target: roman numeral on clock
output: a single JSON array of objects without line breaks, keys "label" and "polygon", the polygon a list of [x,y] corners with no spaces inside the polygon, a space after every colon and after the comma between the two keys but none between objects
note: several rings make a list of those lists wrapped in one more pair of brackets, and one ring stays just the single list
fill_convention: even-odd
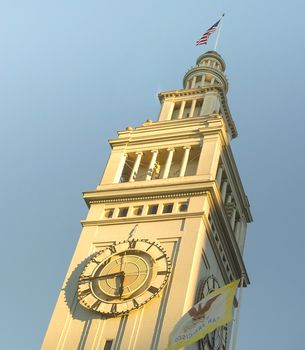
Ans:
[{"label": "roman numeral on clock", "polygon": [[97,310],[101,303],[101,301],[100,300],[96,300],[91,306],[94,310]]},{"label": "roman numeral on clock", "polygon": [[91,261],[97,264],[101,263],[99,262],[101,261],[97,261],[94,257]]},{"label": "roman numeral on clock", "polygon": [[136,244],[137,242],[133,240],[128,242],[129,243],[129,247],[130,249],[134,249],[136,246]]},{"label": "roman numeral on clock", "polygon": [[116,253],[116,247],[114,246],[110,246],[109,249],[111,252],[111,253],[115,254],[113,253]]},{"label": "roman numeral on clock", "polygon": [[166,255],[164,253],[163,255],[155,259],[157,261],[165,257]]},{"label": "roman numeral on clock", "polygon": [[147,251],[155,244],[153,243],[149,244],[151,245],[145,250]]},{"label": "roman numeral on clock", "polygon": [[79,283],[86,283],[90,280],[88,279],[92,276],[81,276],[79,280]]},{"label": "roman numeral on clock", "polygon": [[151,286],[146,290],[153,294],[156,294],[159,290],[157,287]]},{"label": "roman numeral on clock", "polygon": [[89,287],[88,289],[82,290],[79,294],[79,299],[83,299],[88,295],[92,292],[91,291]]},{"label": "roman numeral on clock", "polygon": [[134,307],[138,308],[139,307],[139,303],[134,299],[132,299],[133,305]]},{"label": "roman numeral on clock", "polygon": [[157,275],[166,275],[167,273],[167,271],[159,271],[158,270]]},{"label": "roman numeral on clock", "polygon": [[111,307],[111,313],[115,313],[117,310],[117,304],[113,303]]}]

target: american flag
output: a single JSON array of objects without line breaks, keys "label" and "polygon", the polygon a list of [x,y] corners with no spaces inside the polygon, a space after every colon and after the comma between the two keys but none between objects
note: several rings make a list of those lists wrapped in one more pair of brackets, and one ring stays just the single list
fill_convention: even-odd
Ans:
[{"label": "american flag", "polygon": [[196,46],[204,44],[207,44],[207,42],[209,38],[210,35],[217,30],[217,26],[218,26],[222,18],[220,19],[206,31],[196,43]]}]

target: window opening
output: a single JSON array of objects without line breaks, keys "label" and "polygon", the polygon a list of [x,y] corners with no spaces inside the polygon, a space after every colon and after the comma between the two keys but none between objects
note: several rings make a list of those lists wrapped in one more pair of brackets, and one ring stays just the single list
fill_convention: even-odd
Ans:
[{"label": "window opening", "polygon": [[104,347],[104,350],[111,350],[113,342],[113,340],[106,340]]},{"label": "window opening", "polygon": [[143,206],[136,206],[134,207],[133,208],[133,215],[138,216],[142,215],[143,210]]},{"label": "window opening", "polygon": [[124,208],[119,208],[118,218],[119,217],[126,217],[128,212],[128,207],[122,207]]},{"label": "window opening", "polygon": [[156,214],[158,209],[158,205],[157,204],[155,205],[150,205],[148,206],[148,210],[147,214],[150,215]]},{"label": "window opening", "polygon": [[104,217],[107,218],[112,218],[114,213],[114,208],[109,208],[111,209],[105,209],[104,212]]},{"label": "window opening", "polygon": [[163,213],[172,213],[173,207],[173,203],[166,203],[168,204],[164,204],[163,207]]},{"label": "window opening", "polygon": [[179,212],[187,212],[188,208],[188,202],[181,202],[178,204],[178,208]]}]

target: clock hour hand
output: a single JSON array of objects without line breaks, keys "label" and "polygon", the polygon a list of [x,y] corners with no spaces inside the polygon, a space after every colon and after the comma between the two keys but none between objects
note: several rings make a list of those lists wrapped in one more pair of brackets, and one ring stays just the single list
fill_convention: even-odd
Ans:
[{"label": "clock hour hand", "polygon": [[120,281],[119,296],[121,300],[123,292],[124,288],[124,285],[123,287],[125,276],[125,274],[124,271],[122,275],[120,275]]},{"label": "clock hour hand", "polygon": [[80,279],[80,283],[84,283],[89,282],[93,280],[105,279],[110,278],[122,276],[125,273],[123,272],[116,272],[118,273],[114,273],[100,276],[88,277],[87,277]]}]

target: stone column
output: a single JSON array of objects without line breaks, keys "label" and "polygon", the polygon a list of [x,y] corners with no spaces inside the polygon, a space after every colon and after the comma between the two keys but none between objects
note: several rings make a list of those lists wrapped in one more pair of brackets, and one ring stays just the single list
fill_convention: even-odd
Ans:
[{"label": "stone column", "polygon": [[227,187],[228,185],[228,181],[226,180],[224,181],[223,182],[221,188],[221,193],[222,201],[225,202]]},{"label": "stone column", "polygon": [[190,146],[186,146],[188,147],[184,147],[184,153],[181,166],[179,176],[180,177],[184,176],[185,174],[186,169],[189,157],[189,155],[191,148]]},{"label": "stone column", "polygon": [[143,153],[144,152],[137,152],[136,154],[137,156],[135,161],[134,164],[129,180],[131,182],[135,181],[137,175],[141,160]]},{"label": "stone column", "polygon": [[219,100],[218,92],[214,91],[210,91],[205,93],[203,102],[202,107],[200,111],[200,116],[205,115],[207,115],[217,112],[217,110],[219,110],[220,101]]},{"label": "stone column", "polygon": [[199,111],[199,116],[202,116],[205,108],[205,98],[206,96],[203,97],[203,98],[201,107]]},{"label": "stone column", "polygon": [[162,102],[162,104],[159,116],[159,121],[171,120],[172,114],[174,109],[175,103],[173,100],[166,100]]},{"label": "stone column", "polygon": [[193,88],[191,89],[195,88],[196,80],[196,76],[194,76],[192,80],[191,88]]},{"label": "stone column", "polygon": [[146,176],[146,180],[151,180],[153,172],[157,157],[158,153],[157,149],[152,151],[152,156],[149,166],[148,171]]},{"label": "stone column", "polygon": [[246,223],[242,221],[241,222],[241,226],[239,234],[239,242],[238,242],[240,249],[241,253],[243,253],[246,237]]},{"label": "stone column", "polygon": [[119,164],[117,169],[116,174],[114,178],[113,183],[118,183],[120,182],[120,178],[121,178],[125,163],[127,158],[127,154],[122,154]]},{"label": "stone column", "polygon": [[233,231],[235,227],[236,209],[236,208],[232,208],[232,215],[231,213],[230,224]]},{"label": "stone column", "polygon": [[172,162],[173,156],[175,150],[172,148],[170,148],[166,151],[168,151],[168,155],[166,161],[163,174],[162,177],[163,178],[168,178],[169,173]]},{"label": "stone column", "polygon": [[223,173],[223,168],[224,167],[220,166],[217,171],[216,180],[219,187],[220,187]]},{"label": "stone column", "polygon": [[237,242],[239,244],[240,235],[241,223],[240,218],[236,223],[234,231],[234,235]]},{"label": "stone column", "polygon": [[173,112],[175,107],[175,103],[173,100],[172,103],[168,112],[168,115],[167,120],[171,120],[173,115]]},{"label": "stone column", "polygon": [[187,101],[182,101],[181,104],[179,112],[178,119],[182,119],[185,106],[186,102]]},{"label": "stone column", "polygon": [[194,114],[195,109],[197,100],[195,99],[193,100],[192,101],[192,102],[190,110],[189,118],[192,118]]},{"label": "stone column", "polygon": [[199,175],[203,175],[210,180],[214,180],[216,176],[220,157],[222,149],[222,142],[219,135],[215,134],[205,134],[206,130],[200,129],[203,137],[204,135],[203,142],[201,152],[198,164],[196,174]]},{"label": "stone column", "polygon": [[232,201],[232,194],[229,194],[225,200],[226,204],[230,204]]}]

